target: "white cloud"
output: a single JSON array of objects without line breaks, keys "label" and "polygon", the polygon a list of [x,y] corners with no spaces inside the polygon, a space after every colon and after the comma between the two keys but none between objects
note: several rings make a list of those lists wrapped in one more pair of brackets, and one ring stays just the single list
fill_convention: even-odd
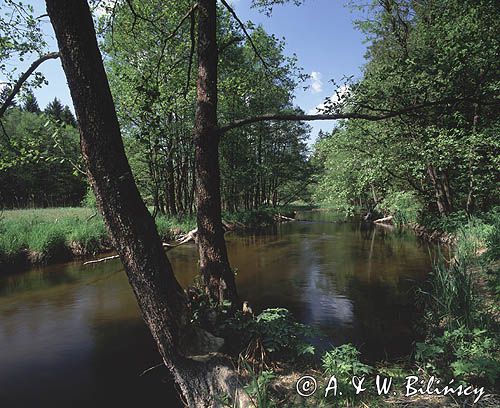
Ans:
[{"label": "white cloud", "polygon": [[[347,93],[349,89],[349,85],[342,85],[333,93],[331,97],[327,99],[332,102],[334,104],[338,102],[341,97]],[[321,113],[325,108],[325,102],[319,104],[314,108],[309,110],[307,114],[314,114]]]},{"label": "white cloud", "polygon": [[322,74],[320,72],[314,71],[310,73],[311,83],[311,89],[313,93],[318,93],[323,91],[323,83],[321,79],[322,78]]},{"label": "white cloud", "polygon": [[94,3],[94,6],[92,10],[94,15],[98,18],[100,18],[103,16],[110,14],[117,0],[99,0]]}]

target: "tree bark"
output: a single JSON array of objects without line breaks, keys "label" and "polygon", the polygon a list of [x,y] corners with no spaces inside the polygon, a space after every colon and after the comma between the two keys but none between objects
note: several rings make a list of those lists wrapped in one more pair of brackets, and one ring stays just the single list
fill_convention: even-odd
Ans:
[{"label": "tree bark", "polygon": [[199,0],[198,5],[198,62],[197,101],[194,131],[197,217],[200,270],[208,294],[214,299],[221,302],[225,299],[232,301],[233,305],[237,304],[238,298],[234,275],[230,268],[222,223],[221,210],[220,173],[218,152],[219,148],[220,134],[217,122],[217,69],[218,61],[216,31],[216,0]]},{"label": "tree bark", "polygon": [[237,376],[223,357],[202,362],[186,357],[192,353],[185,352],[199,336],[199,331],[187,325],[186,305],[184,292],[177,281],[164,251],[152,217],[141,199],[125,154],[117,117],[97,41],[89,6],[85,0],[46,0],[47,9],[57,38],[62,62],[74,104],[80,130],[81,146],[91,185],[95,193],[98,207],[103,217],[112,242],[121,259],[143,316],[156,342],[165,365],[170,369],[188,405],[192,407],[211,407],[220,405],[217,398],[228,394],[242,401],[246,399],[239,385]]},{"label": "tree bark", "polygon": [[429,164],[427,168],[428,173],[435,191],[436,202],[440,215],[443,216],[450,214],[451,210],[451,204],[450,199],[449,190],[447,186],[447,180],[444,175],[439,175],[433,165]]}]

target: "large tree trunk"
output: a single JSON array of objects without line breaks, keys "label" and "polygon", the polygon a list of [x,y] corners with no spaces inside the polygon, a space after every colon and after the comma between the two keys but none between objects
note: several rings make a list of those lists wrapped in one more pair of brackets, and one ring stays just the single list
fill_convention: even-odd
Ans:
[{"label": "large tree trunk", "polygon": [[445,216],[451,213],[451,207],[450,196],[446,178],[442,175],[438,175],[433,165],[429,164],[427,170],[434,188],[438,210],[441,216]]},{"label": "large tree trunk", "polygon": [[[213,359],[202,363],[186,357],[200,350],[199,344],[206,345],[209,334],[200,335],[200,331],[187,325],[185,296],[173,273],[171,266],[164,251],[152,217],[141,199],[126,158],[114,105],[98,47],[90,10],[85,0],[46,0],[47,8],[58,41],[62,62],[72,97],[80,129],[81,145],[91,185],[95,193],[99,209],[102,214],[112,242],[121,259],[145,321],[150,329],[165,364],[171,371],[189,406],[195,407],[218,406],[217,398],[228,394],[232,395],[240,389],[234,372],[223,359]],[[244,398],[244,393],[238,396]]]},{"label": "large tree trunk", "polygon": [[200,271],[209,295],[220,302],[225,299],[232,301],[235,306],[238,300],[234,275],[230,267],[224,235],[221,212],[220,173],[218,152],[220,137],[217,121],[217,68],[218,60],[216,34],[216,0],[199,0],[198,5],[198,60],[197,103],[194,135],[196,170],[196,195],[199,257],[200,261]]}]

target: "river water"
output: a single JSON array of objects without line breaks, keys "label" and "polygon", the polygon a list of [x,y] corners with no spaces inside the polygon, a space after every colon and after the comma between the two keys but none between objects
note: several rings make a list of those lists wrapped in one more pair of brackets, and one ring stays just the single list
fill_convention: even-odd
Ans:
[{"label": "river water", "polygon": [[[80,261],[34,269],[24,273],[0,278],[0,407],[148,406],[154,404],[179,405],[168,373],[163,368],[152,370],[140,378],[141,371],[158,364],[160,360],[146,328],[140,318],[138,308],[119,261],[113,261],[85,267]],[[323,330],[327,342],[336,345],[348,342],[355,343],[369,360],[393,358],[407,353],[415,336],[413,328],[416,316],[413,291],[415,284],[423,280],[430,269],[432,248],[418,242],[413,234],[399,232],[380,227],[368,228],[357,222],[337,222],[325,211],[299,214],[301,221],[282,224],[256,232],[232,233],[227,234],[229,254],[232,266],[237,269],[237,283],[241,297],[250,301],[255,313],[267,307],[286,307],[302,322],[311,324]],[[194,245],[188,244],[174,249],[168,253],[177,277],[183,286],[191,283],[197,272],[197,257]]]}]

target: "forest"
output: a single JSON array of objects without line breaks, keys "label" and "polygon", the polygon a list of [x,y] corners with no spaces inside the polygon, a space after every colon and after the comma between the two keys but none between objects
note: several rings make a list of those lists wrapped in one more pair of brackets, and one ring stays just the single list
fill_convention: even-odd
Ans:
[{"label": "forest", "polygon": [[[297,106],[297,91],[311,88],[311,75],[302,68],[298,57],[287,52],[287,41],[238,15],[239,1],[193,0],[46,0],[42,8],[36,2],[0,1],[0,322],[25,309],[45,307],[33,299],[43,295],[57,305],[76,288],[120,286],[111,268],[118,269],[128,290],[115,299],[135,318],[122,316],[94,329],[122,337],[131,333],[110,327],[128,319],[141,322],[127,341],[142,338],[141,328],[148,328],[141,350],[154,356],[137,362],[127,352],[122,359],[144,370],[141,376],[122,377],[105,369],[91,378],[109,378],[107,392],[81,386],[81,406],[116,404],[112,391],[122,393],[121,406],[160,403],[188,407],[411,406],[499,406],[500,365],[499,302],[500,281],[500,4],[492,0],[390,0],[350,1],[346,6],[357,16],[354,23],[367,45],[361,74],[331,79],[332,94],[312,112]],[[71,362],[39,363],[34,354],[26,363],[8,359],[13,323],[0,328],[0,396],[13,406],[33,406],[6,385],[13,379],[1,373],[3,365],[14,371],[25,364],[61,372]],[[35,94],[52,85],[38,69],[49,60],[60,60],[73,105],[65,105],[56,93],[44,108]],[[271,19],[277,9],[314,8],[314,0],[251,0],[251,7]],[[455,386],[450,396],[438,391],[408,393],[408,378],[413,375]],[[58,378],[37,390],[41,406],[66,406],[68,395],[51,392]],[[377,392],[379,376],[390,377],[406,395]],[[311,123],[334,121],[333,130],[313,134]],[[97,301],[88,300],[99,316],[107,310],[100,294]],[[23,335],[19,353],[29,356],[33,346]],[[53,28],[56,44],[47,39],[47,25]],[[363,392],[354,384],[358,378],[367,378]],[[332,378],[336,378],[334,397],[327,397]]]}]

